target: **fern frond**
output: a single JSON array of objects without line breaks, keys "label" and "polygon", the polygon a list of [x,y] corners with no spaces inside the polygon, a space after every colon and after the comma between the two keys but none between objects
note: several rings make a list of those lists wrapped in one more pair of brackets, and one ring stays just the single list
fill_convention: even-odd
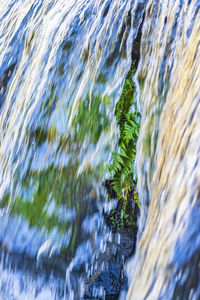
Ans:
[{"label": "fern frond", "polygon": [[[127,76],[121,96],[117,104],[115,109],[116,121],[119,126],[120,132],[119,146],[120,150],[119,153],[114,152],[112,155],[113,156],[113,160],[111,168],[113,176],[112,177],[112,185],[114,190],[119,198],[123,197],[122,192],[123,189],[124,193],[124,201],[127,197],[127,194],[133,184],[133,168],[136,152],[136,142],[138,138],[140,125],[139,120],[139,114],[136,108],[136,104],[134,101],[134,97],[135,87],[132,79],[135,69],[132,67]],[[130,108],[134,106],[133,112],[130,111]]]}]

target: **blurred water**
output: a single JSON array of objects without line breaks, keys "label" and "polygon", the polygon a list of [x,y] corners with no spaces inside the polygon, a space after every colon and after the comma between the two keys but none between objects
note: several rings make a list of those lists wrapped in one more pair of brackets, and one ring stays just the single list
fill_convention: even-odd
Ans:
[{"label": "blurred water", "polygon": [[83,0],[39,0],[35,1],[25,0],[1,0],[0,8],[0,208],[1,277],[0,282],[1,299],[75,299],[81,295],[82,279],[97,249],[105,250],[105,242],[111,238],[101,215],[102,206],[106,200],[101,184],[106,175],[105,167],[115,146],[117,131],[114,115],[114,108],[120,94],[127,73],[131,64],[132,45],[142,18],[145,1]]},{"label": "blurred water", "polygon": [[146,8],[141,47],[141,58],[137,72],[138,88],[138,102],[142,116],[140,136],[137,146],[138,191],[141,203],[141,213],[139,227],[138,245],[135,257],[128,267],[130,285],[128,299],[178,299],[183,300],[188,299],[199,300],[200,296],[200,211],[199,203],[200,199],[199,189],[200,185],[200,132],[199,128],[200,112],[200,50],[199,46],[200,28],[200,1],[191,0],[187,1],[157,1],[151,0]]}]

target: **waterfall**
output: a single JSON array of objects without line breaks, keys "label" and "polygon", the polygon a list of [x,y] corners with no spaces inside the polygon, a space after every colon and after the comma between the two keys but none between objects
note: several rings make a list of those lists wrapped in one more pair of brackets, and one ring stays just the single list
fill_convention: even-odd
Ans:
[{"label": "waterfall", "polygon": [[195,300],[200,299],[200,208],[199,204],[200,198],[200,132],[199,128],[200,112],[200,50],[199,46],[200,28],[200,2],[195,0],[187,1],[157,1],[151,0],[146,8],[141,47],[141,58],[137,72],[138,88],[138,103],[142,115],[140,136],[137,146],[138,191],[141,203],[141,213],[139,227],[138,245],[134,259],[128,264],[128,269],[130,285],[127,299],[191,299]]},{"label": "waterfall", "polygon": [[106,239],[111,239],[102,216],[102,207],[106,201],[106,196],[101,184],[106,175],[106,167],[116,143],[118,132],[114,115],[115,104],[118,100],[127,74],[131,65],[132,46],[142,19],[145,1],[103,0],[35,0],[1,0],[0,7],[0,221],[1,225],[0,238],[0,295],[1,299],[70,299],[80,298],[82,279],[97,250],[104,251]]},{"label": "waterfall", "polygon": [[[141,114],[141,128],[137,146],[136,165],[138,181],[137,186],[141,207],[138,228],[137,248],[134,256],[128,264],[129,289],[127,299],[140,300],[147,299],[151,300],[162,299],[200,300],[200,168],[200,132],[199,128],[200,112],[200,0],[54,0],[1,0],[0,7],[0,225],[0,298],[4,300],[37,299],[80,299],[84,297],[85,275],[95,275],[106,267],[107,256],[114,256],[115,244],[119,243],[120,235],[114,242],[102,214],[103,207],[111,205],[101,184],[107,175],[106,167],[116,146],[119,133],[115,118],[115,106],[120,96],[126,76],[131,66],[133,44],[142,23],[142,35],[139,64],[135,77],[137,105]],[[104,298],[106,292],[94,290],[94,297]],[[103,262],[100,266],[96,263],[96,257],[101,254]]]}]

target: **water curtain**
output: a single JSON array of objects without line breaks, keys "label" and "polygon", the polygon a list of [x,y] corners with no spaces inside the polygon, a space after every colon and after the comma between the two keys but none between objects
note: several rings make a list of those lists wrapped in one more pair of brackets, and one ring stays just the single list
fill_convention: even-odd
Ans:
[{"label": "water curtain", "polygon": [[200,274],[199,264],[200,260],[200,238],[199,234],[200,224],[199,193],[200,173],[199,169],[200,155],[200,133],[199,129],[200,109],[200,87],[199,83],[200,69],[200,51],[199,47],[200,25],[200,1],[149,1],[146,11],[146,15],[144,23],[141,50],[141,59],[137,73],[138,83],[138,101],[142,114],[141,129],[137,149],[138,188],[141,204],[141,215],[139,227],[138,245],[134,261],[129,265],[130,285],[128,299],[200,299],[200,290],[199,286]]},{"label": "water curtain", "polygon": [[[83,0],[52,0],[3,0],[0,4],[0,210],[1,230],[0,234],[1,252],[1,279],[0,284],[3,295],[16,299],[23,293],[25,298],[44,299],[50,294],[52,298],[70,297],[66,291],[70,289],[71,298],[80,296],[80,278],[83,272],[75,278],[70,278],[73,267],[86,269],[96,249],[104,249],[103,239],[108,233],[101,214],[103,204],[106,197],[101,185],[106,172],[105,167],[111,155],[118,132],[114,115],[114,109],[120,95],[126,75],[130,69],[132,45],[142,18],[145,1]],[[77,286],[72,286],[70,282],[77,282]]]}]

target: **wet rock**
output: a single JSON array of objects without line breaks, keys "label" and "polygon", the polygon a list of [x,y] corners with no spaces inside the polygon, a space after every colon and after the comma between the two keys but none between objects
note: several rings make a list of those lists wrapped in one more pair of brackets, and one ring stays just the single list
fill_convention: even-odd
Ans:
[{"label": "wet rock", "polygon": [[[84,299],[118,299],[122,289],[127,289],[127,279],[124,273],[124,264],[127,259],[132,255],[135,250],[136,241],[137,229],[136,227],[131,227],[127,228],[123,228],[115,234],[113,234],[113,240],[118,240],[118,242],[109,243],[107,246],[107,251],[104,253],[98,256],[97,260],[99,264],[99,269],[91,275],[86,284],[86,289]],[[104,263],[103,270],[101,270],[102,263]],[[103,295],[100,295],[100,290]],[[120,241],[119,238],[119,234],[120,236]]]}]

